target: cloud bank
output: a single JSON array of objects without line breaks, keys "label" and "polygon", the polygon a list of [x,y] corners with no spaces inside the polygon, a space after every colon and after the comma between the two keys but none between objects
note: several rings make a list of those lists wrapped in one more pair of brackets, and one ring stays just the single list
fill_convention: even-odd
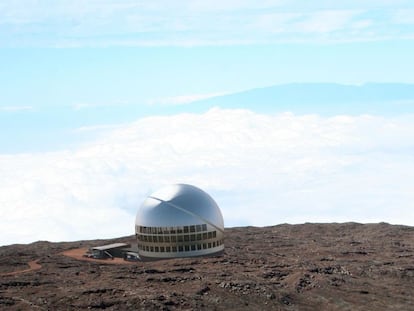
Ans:
[{"label": "cloud bank", "polygon": [[324,117],[316,115],[297,115],[289,114],[265,115],[246,110],[212,109],[203,114],[181,114],[170,116],[142,118],[133,123],[116,128],[94,143],[69,151],[12,155],[0,154],[0,226],[2,230],[0,244],[46,240],[56,241],[111,237],[133,234],[135,212],[146,196],[158,188],[170,183],[189,183],[201,187],[215,198],[222,210],[226,226],[251,225],[261,226],[282,223],[359,221],[357,222],[386,222],[414,225],[414,193],[412,183],[414,176],[414,116],[390,118],[369,115]]}]

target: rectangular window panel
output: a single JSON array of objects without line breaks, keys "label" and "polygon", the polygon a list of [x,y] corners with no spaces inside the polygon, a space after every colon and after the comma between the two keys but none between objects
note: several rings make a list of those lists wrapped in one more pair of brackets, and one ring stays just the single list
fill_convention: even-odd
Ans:
[{"label": "rectangular window panel", "polygon": [[183,252],[183,246],[179,246],[178,249],[179,252]]},{"label": "rectangular window panel", "polygon": [[187,235],[184,236],[184,241],[187,241],[185,242],[189,241],[189,236]]},{"label": "rectangular window panel", "polygon": [[202,228],[203,231],[207,231],[207,226],[208,225],[204,224],[203,223]]},{"label": "rectangular window panel", "polygon": [[196,245],[192,244],[191,247],[192,252],[193,251],[196,250]]},{"label": "rectangular window panel", "polygon": [[160,252],[165,252],[165,248],[161,246],[160,248]]},{"label": "rectangular window panel", "polygon": [[171,236],[171,242],[176,242],[177,238],[176,240],[176,236]]},{"label": "rectangular window panel", "polygon": [[207,248],[207,244],[205,243],[203,243],[203,249],[206,249]]},{"label": "rectangular window panel", "polygon": [[208,234],[207,233],[203,233],[203,238],[204,240],[208,238]]},{"label": "rectangular window panel", "polygon": [[170,236],[165,236],[164,238],[164,242],[169,243],[170,241]]},{"label": "rectangular window panel", "polygon": [[208,248],[211,248],[211,243],[208,243]]},{"label": "rectangular window panel", "polygon": [[193,225],[191,226],[190,227],[190,232],[195,232],[195,226]]},{"label": "rectangular window panel", "polygon": [[196,230],[197,232],[201,232],[202,230],[202,226],[200,225],[196,225]]},{"label": "rectangular window panel", "polygon": [[155,246],[155,252],[159,252],[159,247],[157,246]]},{"label": "rectangular window panel", "polygon": [[196,240],[199,240],[197,241],[202,240],[202,234],[197,234]]},{"label": "rectangular window panel", "polygon": [[153,242],[157,243],[158,241],[158,237],[157,236],[153,236]]},{"label": "rectangular window panel", "polygon": [[211,239],[212,237],[212,232],[208,232],[208,239]]},{"label": "rectangular window panel", "polygon": [[202,249],[202,245],[201,244],[197,244],[197,249],[200,250]]},{"label": "rectangular window panel", "polygon": [[193,234],[191,235],[190,236],[190,241],[195,241],[196,240],[196,236],[197,235]]},{"label": "rectangular window panel", "polygon": [[163,236],[159,236],[158,239],[159,242],[163,243],[164,241],[164,240]]},{"label": "rectangular window panel", "polygon": [[171,247],[169,246],[166,247],[166,252],[171,252]]},{"label": "rectangular window panel", "polygon": [[185,245],[185,251],[189,251],[190,249],[189,245]]},{"label": "rectangular window panel", "polygon": [[178,243],[179,242],[183,242],[183,236],[179,235],[181,236],[177,236]]},{"label": "rectangular window panel", "polygon": [[172,252],[177,252],[177,247],[176,246],[172,246]]},{"label": "rectangular window panel", "polygon": [[189,227],[188,226],[184,226],[184,233],[188,233],[189,231]]}]

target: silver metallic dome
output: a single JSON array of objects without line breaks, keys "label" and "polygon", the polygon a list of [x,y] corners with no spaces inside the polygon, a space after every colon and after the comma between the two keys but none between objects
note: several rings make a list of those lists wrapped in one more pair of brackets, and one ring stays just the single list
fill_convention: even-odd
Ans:
[{"label": "silver metallic dome", "polygon": [[216,203],[207,193],[196,187],[185,184],[174,184],[161,189],[150,195],[143,203],[137,213],[136,220],[136,235],[138,243],[138,253],[142,259],[150,259],[184,257],[208,255],[219,253],[224,250],[223,237],[224,239],[224,227],[223,218],[219,208]]}]

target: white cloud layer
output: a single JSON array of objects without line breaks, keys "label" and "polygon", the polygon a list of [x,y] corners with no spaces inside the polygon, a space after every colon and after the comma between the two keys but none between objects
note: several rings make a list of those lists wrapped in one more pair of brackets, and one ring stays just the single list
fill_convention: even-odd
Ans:
[{"label": "white cloud layer", "polygon": [[243,110],[230,110],[212,109],[206,113],[144,118],[114,130],[100,140],[72,151],[13,155],[0,155],[0,244],[35,241],[40,239],[53,241],[111,237],[133,234],[135,213],[146,195],[160,187],[170,183],[189,183],[201,187],[214,197],[223,211],[226,226],[249,225],[269,225],[284,223],[349,221],[368,222],[382,221],[414,225],[414,191],[412,181],[414,177],[414,116],[391,118],[368,116],[347,116],[321,117],[317,115],[296,116],[288,113],[270,116]]}]

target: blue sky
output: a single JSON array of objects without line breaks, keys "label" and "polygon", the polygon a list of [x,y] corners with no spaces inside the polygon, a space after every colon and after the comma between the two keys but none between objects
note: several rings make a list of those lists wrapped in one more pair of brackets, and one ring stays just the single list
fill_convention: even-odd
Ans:
[{"label": "blue sky", "polygon": [[[325,82],[357,85],[372,82],[414,83],[414,3],[410,1],[254,1],[240,0],[218,1],[89,1],[3,0],[0,4],[0,177],[0,226],[10,233],[0,239],[0,244],[33,241],[37,239],[64,240],[124,235],[132,233],[135,210],[148,193],[169,183],[180,182],[192,183],[212,193],[222,208],[227,225],[269,225],[283,222],[328,221],[384,221],[413,225],[412,193],[414,124],[413,115],[351,115],[323,116],[316,109],[312,114],[298,115],[288,111],[278,114],[265,114],[255,111],[253,102],[249,110],[213,108],[209,111],[194,113],[191,103],[196,100],[265,86],[303,82]],[[103,229],[92,236],[89,229],[91,221]],[[110,224],[115,220],[120,224],[116,228]],[[176,106],[184,107],[177,113]]]}]

